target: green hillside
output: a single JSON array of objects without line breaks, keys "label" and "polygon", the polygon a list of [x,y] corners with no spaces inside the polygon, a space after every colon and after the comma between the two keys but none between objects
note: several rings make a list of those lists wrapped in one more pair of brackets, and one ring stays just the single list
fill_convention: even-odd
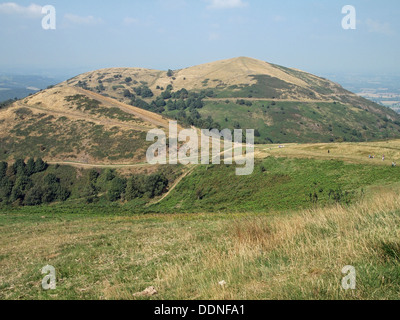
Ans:
[{"label": "green hillside", "polygon": [[368,141],[400,137],[400,116],[392,110],[362,98],[344,89],[339,85],[330,81],[299,70],[284,67],[249,58],[241,57],[169,72],[154,70],[130,68],[105,69],[80,75],[60,85],[77,87],[92,91],[137,107],[175,119],[185,126],[194,126],[201,128],[256,129],[256,143],[319,142],[346,141]]}]

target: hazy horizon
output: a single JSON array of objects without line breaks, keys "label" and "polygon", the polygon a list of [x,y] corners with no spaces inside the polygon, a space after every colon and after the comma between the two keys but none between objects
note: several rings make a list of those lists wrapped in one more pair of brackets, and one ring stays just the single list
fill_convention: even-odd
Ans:
[{"label": "hazy horizon", "polygon": [[[93,1],[31,1],[0,2],[0,36],[5,49],[0,52],[0,73],[38,74],[62,77],[108,67],[139,67],[155,69],[179,69],[209,62],[241,56],[246,56],[289,67],[296,68],[319,75],[334,74],[397,74],[400,70],[397,58],[400,50],[399,25],[400,3],[390,0],[379,2],[368,0],[351,1],[357,12],[357,30],[344,30],[341,25],[343,17],[342,8],[348,2],[336,3],[329,1],[284,1],[280,3],[254,0],[201,0],[197,1],[177,0],[123,1],[98,3]],[[56,10],[56,30],[43,30],[41,7],[46,5],[52,5]]]}]

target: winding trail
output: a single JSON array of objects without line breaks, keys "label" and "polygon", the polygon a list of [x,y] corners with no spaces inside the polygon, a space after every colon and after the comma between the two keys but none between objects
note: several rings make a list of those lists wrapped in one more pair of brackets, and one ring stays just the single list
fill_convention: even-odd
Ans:
[{"label": "winding trail", "polygon": [[168,197],[173,190],[179,185],[181,181],[193,172],[196,167],[194,164],[193,166],[189,168],[186,172],[177,179],[168,191],[168,192],[164,194],[161,198],[154,202],[150,202],[147,206],[148,206],[160,203],[162,201],[167,197]]},{"label": "winding trail", "polygon": [[57,165],[55,164],[62,165],[66,165],[75,167],[92,168],[125,168],[142,167],[151,166],[151,165],[147,163],[129,164],[97,164],[80,162],[66,161],[49,161],[48,164],[53,165]]}]

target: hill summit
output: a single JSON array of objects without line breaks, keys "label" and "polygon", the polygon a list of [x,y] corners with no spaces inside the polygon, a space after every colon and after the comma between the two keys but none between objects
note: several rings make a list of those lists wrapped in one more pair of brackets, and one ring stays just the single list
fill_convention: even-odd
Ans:
[{"label": "hill summit", "polygon": [[175,119],[183,126],[193,126],[204,129],[254,129],[257,143],[295,143],[349,141],[358,142],[400,137],[400,116],[393,111],[356,95],[344,89],[338,84],[306,72],[246,57],[232,58],[177,70],[157,70],[138,68],[116,68],[102,69],[82,74],[10,105],[0,108],[0,160],[27,156],[42,157],[48,160],[85,163],[135,163],[143,161],[148,144],[145,140],[148,129],[162,127],[167,129],[169,119]]},{"label": "hill summit", "polygon": [[246,57],[236,58],[218,61],[168,72],[157,70],[138,68],[113,68],[97,70],[80,75],[61,84],[61,86],[67,85],[87,87],[120,99],[123,89],[140,84],[148,86],[156,96],[170,86],[176,91],[184,89],[197,91],[208,89],[213,89],[218,97],[270,99],[276,100],[307,101],[341,101],[345,103],[362,103],[366,107],[371,106],[371,103],[342,88],[340,85],[325,79],[300,70],[283,67],[263,61]]}]

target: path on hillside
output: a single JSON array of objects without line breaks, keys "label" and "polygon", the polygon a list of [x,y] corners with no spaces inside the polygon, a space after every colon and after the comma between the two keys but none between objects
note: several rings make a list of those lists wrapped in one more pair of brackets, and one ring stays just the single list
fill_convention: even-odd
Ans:
[{"label": "path on hillside", "polygon": [[236,102],[237,100],[252,101],[263,101],[284,102],[288,102],[307,103],[332,103],[336,101],[334,100],[326,100],[306,99],[301,100],[297,99],[285,99],[257,98],[207,98],[203,100],[206,101],[226,102],[224,101]]},{"label": "path on hillside", "polygon": [[[138,167],[153,166],[153,165],[146,162],[145,163],[127,164],[105,164],[87,163],[75,161],[49,161],[48,163],[52,165],[57,165],[55,164],[64,165],[68,165],[76,167],[95,168],[129,168]],[[218,156],[224,156],[224,154],[230,151],[232,151],[239,147],[233,147],[229,149],[221,151]],[[196,166],[201,165],[200,163],[198,164],[190,164],[187,166]],[[194,159],[194,157],[190,158],[185,159],[189,161]],[[231,158],[227,158],[228,161]],[[167,159],[167,162],[169,162],[169,159]]]},{"label": "path on hillside", "polygon": [[170,195],[171,192],[179,185],[181,181],[193,172],[196,167],[197,166],[193,166],[187,170],[184,174],[179,177],[169,189],[167,193],[162,196],[161,198],[156,201],[152,203],[151,202],[146,206],[148,206],[160,203],[163,200]]},{"label": "path on hillside", "polygon": [[49,161],[48,164],[53,165],[66,165],[75,167],[94,168],[126,168],[143,167],[150,166],[152,165],[148,163],[128,164],[99,164],[87,163],[72,161]]}]

